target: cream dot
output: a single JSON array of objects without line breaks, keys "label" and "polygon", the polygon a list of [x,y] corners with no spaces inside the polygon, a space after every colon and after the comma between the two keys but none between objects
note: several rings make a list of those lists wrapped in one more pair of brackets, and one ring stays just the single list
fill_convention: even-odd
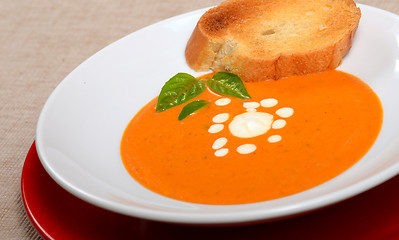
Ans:
[{"label": "cream dot", "polygon": [[224,126],[223,124],[213,124],[213,126],[212,124],[208,130],[209,133],[215,133],[219,132],[223,130]]},{"label": "cream dot", "polygon": [[263,134],[267,132],[271,127],[273,120],[273,115],[267,113],[261,112],[245,112],[234,117],[234,119],[230,122],[229,127],[230,132],[236,137],[245,138],[250,138],[258,136]]},{"label": "cream dot", "polygon": [[216,99],[215,104],[218,106],[223,106],[229,104],[231,101],[231,99],[227,98],[222,98],[217,100]]},{"label": "cream dot", "polygon": [[219,157],[223,157],[223,156],[227,155],[227,154],[229,150],[226,148],[221,148],[223,149],[218,149],[220,150],[215,151],[215,156]]},{"label": "cream dot", "polygon": [[279,135],[273,135],[269,137],[268,140],[270,143],[273,143],[281,141],[282,137]]},{"label": "cream dot", "polygon": [[258,111],[254,108],[247,108],[246,111],[249,112],[255,112]]},{"label": "cream dot", "polygon": [[254,108],[257,108],[261,105],[257,102],[244,102],[243,105],[244,108],[252,108],[250,109]]},{"label": "cream dot", "polygon": [[272,107],[276,105],[277,105],[278,101],[276,99],[272,98],[267,98],[269,99],[263,99],[260,103],[262,107]]},{"label": "cream dot", "polygon": [[223,137],[220,138],[217,139],[217,141],[216,139],[212,146],[212,148],[216,150],[217,149],[219,149],[223,147],[227,142],[228,141],[227,138]]},{"label": "cream dot", "polygon": [[272,128],[275,129],[280,129],[282,128],[286,125],[286,121],[282,119],[277,119],[279,120],[275,120],[272,125]]},{"label": "cream dot", "polygon": [[222,113],[217,115],[213,118],[213,122],[218,123],[222,123],[228,120],[229,116],[229,113]]},{"label": "cream dot", "polygon": [[289,117],[293,115],[294,111],[293,109],[288,107],[283,107],[285,108],[278,109],[276,112],[276,114],[280,116],[281,117],[285,118]]},{"label": "cream dot", "polygon": [[256,145],[252,144],[244,144],[237,147],[237,152],[241,154],[248,154],[254,152],[256,149],[257,148]]}]

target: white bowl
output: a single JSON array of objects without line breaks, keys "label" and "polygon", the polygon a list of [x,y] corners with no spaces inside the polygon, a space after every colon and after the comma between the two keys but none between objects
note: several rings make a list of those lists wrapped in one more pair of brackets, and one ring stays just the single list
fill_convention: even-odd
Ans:
[{"label": "white bowl", "polygon": [[186,64],[184,54],[185,45],[197,21],[206,9],[202,9],[175,17],[150,26],[124,37],[95,54],[78,67],[63,80],[50,96],[41,113],[37,126],[36,145],[41,162],[53,179],[69,192],[86,201],[103,208],[130,216],[168,222],[190,224],[233,224],[256,221],[270,221],[295,215],[326,206],[348,198],[367,190],[389,179],[399,173],[399,16],[385,11],[359,4],[362,11],[362,17],[352,49],[346,57],[339,69],[357,76],[371,86],[381,99],[384,111],[383,125],[379,137],[368,153],[355,165],[339,176],[323,184],[306,191],[280,199],[250,204],[220,206],[195,204],[173,200],[150,191],[143,187],[130,176],[123,166],[120,155],[120,141],[126,126],[138,110],[157,95],[165,81],[178,72],[186,72],[198,76],[203,73],[195,73]]}]

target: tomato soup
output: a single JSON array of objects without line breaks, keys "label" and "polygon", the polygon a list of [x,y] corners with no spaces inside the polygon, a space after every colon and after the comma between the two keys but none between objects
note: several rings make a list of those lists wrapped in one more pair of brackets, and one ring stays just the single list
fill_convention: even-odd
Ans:
[{"label": "tomato soup", "polygon": [[377,96],[370,87],[354,76],[335,70],[316,74],[290,77],[274,81],[244,83],[252,98],[248,100],[218,95],[206,89],[197,99],[208,100],[210,104],[181,121],[176,118],[184,106],[180,105],[163,112],[155,112],[156,99],[147,104],[133,119],[126,128],[121,144],[121,155],[126,168],[133,178],[150,190],[173,199],[194,203],[223,205],[252,203],[284,197],[315,187],[337,176],[349,168],[364,156],[378,136],[382,122],[382,106]]}]

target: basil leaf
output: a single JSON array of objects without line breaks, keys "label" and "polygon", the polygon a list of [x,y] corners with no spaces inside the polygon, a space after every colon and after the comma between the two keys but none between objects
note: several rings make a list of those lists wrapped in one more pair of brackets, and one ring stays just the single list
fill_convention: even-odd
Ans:
[{"label": "basil leaf", "polygon": [[181,112],[178,117],[179,122],[180,121],[184,119],[190,115],[191,114],[208,105],[209,105],[209,102],[205,100],[198,100],[191,102],[184,106]]},{"label": "basil leaf", "polygon": [[186,73],[178,73],[166,82],[161,91],[159,95],[157,104],[156,111],[160,112],[164,111],[168,109],[184,103],[201,94],[205,89],[205,85],[203,80],[197,79],[191,75]]},{"label": "basil leaf", "polygon": [[217,72],[211,79],[207,81],[207,84],[209,88],[215,92],[223,95],[227,95],[240,98],[243,99],[249,99],[251,98],[247,91],[243,82],[239,76],[235,74],[228,72]]}]

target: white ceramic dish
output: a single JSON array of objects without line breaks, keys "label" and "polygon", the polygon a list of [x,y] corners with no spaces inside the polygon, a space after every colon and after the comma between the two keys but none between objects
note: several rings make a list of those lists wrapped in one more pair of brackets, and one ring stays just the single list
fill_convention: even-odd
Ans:
[{"label": "white ceramic dish", "polygon": [[381,132],[376,142],[367,154],[356,165],[337,177],[321,185],[301,193],[275,200],[251,204],[220,206],[193,204],[170,199],[149,191],[132,179],[122,164],[119,150],[121,137],[126,126],[138,110],[157,95],[165,81],[178,72],[187,72],[198,76],[202,73],[195,73],[186,64],[184,54],[185,45],[198,19],[206,9],[202,9],[172,18],[150,26],[129,35],[108,46],[84,62],[65,78],[53,92],[46,103],[38,120],[36,142],[38,153],[44,167],[54,180],[69,192],[86,201],[105,209],[132,216],[161,221],[189,224],[231,224],[255,221],[270,221],[310,211],[348,198],[371,188],[396,175],[399,171],[399,16],[385,11],[359,4],[362,11],[362,17],[352,49],[339,69],[358,76],[372,87],[381,99],[384,110],[384,119]]}]

